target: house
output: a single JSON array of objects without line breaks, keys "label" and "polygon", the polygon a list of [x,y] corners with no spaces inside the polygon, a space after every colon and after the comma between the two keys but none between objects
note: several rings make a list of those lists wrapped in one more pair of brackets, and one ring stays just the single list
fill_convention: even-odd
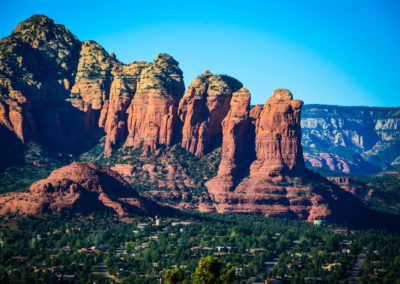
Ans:
[{"label": "house", "polygon": [[155,241],[159,238],[158,237],[157,235],[153,235],[155,236],[150,236],[149,239],[151,241]]},{"label": "house", "polygon": [[266,251],[266,249],[262,248],[251,248],[253,249],[249,249],[250,253],[252,253],[260,251]]},{"label": "house", "polygon": [[322,269],[325,270],[332,271],[333,268],[337,266],[341,266],[341,263],[331,263],[333,264],[329,264],[325,266],[322,266]]},{"label": "house", "polygon": [[217,246],[216,248],[217,252],[228,252],[231,248],[232,247],[221,246]]},{"label": "house", "polygon": [[172,222],[171,225],[174,226],[181,225],[185,225],[185,226],[193,224],[192,222],[188,221],[182,221],[178,222]]},{"label": "house", "polygon": [[60,247],[60,251],[69,252],[71,251],[71,247],[67,245],[68,246],[65,246],[61,248]]},{"label": "house", "polygon": [[348,233],[347,229],[343,228],[338,228],[331,231],[335,234],[337,234],[346,235],[347,237]]},{"label": "house", "polygon": [[192,253],[193,251],[206,250],[213,250],[213,248],[204,246],[195,246],[197,247],[192,247],[191,249]]},{"label": "house", "polygon": [[148,247],[148,244],[147,243],[143,243],[141,244],[135,248],[137,249],[135,250],[142,250]]}]

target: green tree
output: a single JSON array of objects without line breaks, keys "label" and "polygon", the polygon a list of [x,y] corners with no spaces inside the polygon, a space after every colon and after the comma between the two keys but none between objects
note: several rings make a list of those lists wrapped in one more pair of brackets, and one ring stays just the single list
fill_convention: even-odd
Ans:
[{"label": "green tree", "polygon": [[184,274],[177,268],[173,268],[175,269],[167,269],[164,275],[164,283],[169,284],[182,283],[186,283]]},{"label": "green tree", "polygon": [[213,256],[208,256],[206,257],[202,257],[199,262],[198,266],[195,271],[194,279],[193,283],[196,284],[212,284],[219,283],[220,279],[220,264],[219,259]]},{"label": "green tree", "polygon": [[223,272],[221,276],[221,280],[223,284],[228,284],[232,283],[235,279],[236,277],[235,272],[232,267],[231,263],[227,263],[226,267]]}]

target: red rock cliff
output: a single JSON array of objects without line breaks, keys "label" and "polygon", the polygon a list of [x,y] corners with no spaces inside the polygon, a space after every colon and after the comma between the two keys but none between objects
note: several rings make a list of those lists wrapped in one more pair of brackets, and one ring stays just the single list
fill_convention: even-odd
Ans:
[{"label": "red rock cliff", "polygon": [[[175,136],[178,102],[184,91],[182,73],[174,59],[167,54],[160,54],[153,63],[143,62],[133,62],[125,66],[94,41],[81,42],[63,26],[55,24],[51,19],[42,15],[35,15],[18,25],[11,35],[0,41],[0,65],[2,72],[0,76],[0,131],[12,133],[23,145],[32,139],[39,143],[51,146],[56,151],[79,153],[92,147],[100,137],[106,134],[105,145],[105,155],[109,156],[115,148],[119,147],[129,134],[127,145],[154,149],[156,144],[170,144]],[[1,142],[7,147],[13,144],[15,139],[9,135],[10,139]]]},{"label": "red rock cliff", "polygon": [[[303,174],[306,170],[302,156],[300,122],[301,101],[293,100],[292,95],[288,90],[277,89],[266,103],[263,108],[259,107],[254,111],[252,117],[255,121],[255,129],[251,127],[249,116],[249,95],[244,92],[240,92],[233,94],[238,96],[236,100],[232,99],[231,110],[223,123],[223,136],[222,157],[217,176],[205,184],[215,202],[214,206],[217,212],[234,212],[259,213],[269,216],[278,216],[297,217],[310,220],[325,218],[331,214],[327,196],[313,193],[313,187],[296,184],[294,177]],[[255,159],[249,167],[250,172],[247,177],[240,176],[241,180],[235,178],[235,171],[240,167],[240,163],[244,159],[237,159],[236,155],[240,152],[251,156],[249,150],[243,152],[243,133],[246,129],[251,129],[255,138]],[[285,179],[288,185],[281,185],[277,183]],[[245,169],[241,168],[240,173],[246,173]]]},{"label": "red rock cliff", "polygon": [[136,148],[142,146],[145,152],[154,151],[159,144],[163,144],[168,146],[173,143],[177,133],[177,112],[179,101],[184,91],[182,73],[178,66],[178,63],[170,56],[166,54],[160,54],[150,66],[142,71],[138,83],[137,91],[128,109],[128,129],[129,133],[125,144],[125,148],[130,146]]},{"label": "red rock cliff", "polygon": [[250,176],[264,176],[275,177],[279,179],[286,175],[300,175],[305,169],[301,141],[300,113],[303,102],[299,100],[293,100],[292,94],[287,89],[277,89],[269,100],[265,104],[255,124],[255,149],[257,157],[256,161],[250,166]]},{"label": "red rock cliff", "polygon": [[207,153],[211,147],[218,145],[221,141],[221,136],[222,130],[221,123],[229,111],[232,93],[242,87],[241,83],[231,77],[223,75],[212,75],[208,70],[205,73],[194,80],[185,93],[179,104],[179,117],[183,124],[181,146],[185,149],[200,157]]},{"label": "red rock cliff", "polygon": [[218,192],[224,192],[232,190],[235,184],[235,181],[245,169],[247,157],[251,152],[253,146],[251,144],[249,135],[251,123],[249,119],[250,93],[246,89],[242,88],[238,91],[233,93],[230,104],[230,108],[229,112],[222,123],[223,142],[222,143],[222,156],[217,175],[216,177],[206,183],[207,188],[211,194]]}]

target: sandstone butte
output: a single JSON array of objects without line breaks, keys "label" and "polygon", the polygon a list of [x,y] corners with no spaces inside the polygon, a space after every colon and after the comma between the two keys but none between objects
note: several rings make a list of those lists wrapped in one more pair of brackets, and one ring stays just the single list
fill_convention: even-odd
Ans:
[{"label": "sandstone butte", "polygon": [[[256,109],[252,115],[249,112],[250,94],[242,88],[232,99],[230,112],[223,122],[223,134],[222,157],[217,176],[205,184],[215,202],[215,207],[218,212],[236,212],[259,213],[269,216],[296,216],[307,220],[324,219],[332,213],[327,201],[320,195],[314,195],[312,186],[305,187],[300,185],[282,186],[278,182],[291,181],[291,178],[305,174],[307,170],[302,155],[300,117],[302,101],[294,100],[291,93],[285,89],[277,89],[262,109]],[[243,157],[239,159],[239,155],[253,156],[251,151],[255,151],[255,159],[250,165]],[[254,120],[253,140],[250,134],[245,135],[251,128],[250,115]],[[248,177],[242,174],[249,172]]]},{"label": "sandstone butte", "polygon": [[30,188],[30,192],[26,193],[17,192],[5,194],[0,196],[0,214],[15,213],[28,214],[56,213],[65,210],[72,212],[78,212],[89,213],[95,210],[107,210],[122,216],[128,213],[133,213],[140,214],[146,212],[150,214],[159,213],[163,211],[167,212],[168,210],[151,201],[139,196],[120,175],[106,167],[99,166],[92,163],[73,163],[69,165],[53,171],[48,178],[33,183]]},{"label": "sandstone butte", "polygon": [[[179,144],[185,149],[200,157],[222,144],[222,156],[217,176],[205,184],[213,202],[198,204],[197,210],[214,210],[218,212],[244,212],[259,213],[269,216],[290,216],[308,220],[323,219],[336,214],[353,214],[358,206],[336,186],[323,179],[317,187],[297,181],[299,176],[311,176],[305,167],[301,144],[300,114],[302,101],[294,100],[291,93],[284,89],[277,89],[263,107],[257,106],[250,111],[250,94],[237,80],[225,75],[214,75],[208,71],[194,80],[185,93],[182,72],[174,59],[166,54],[159,54],[153,62],[135,62],[123,64],[94,41],[81,42],[63,26],[44,16],[35,15],[17,26],[11,35],[0,41],[0,133],[5,134],[0,146],[4,149],[11,149],[17,140],[22,145],[31,140],[53,147],[57,151],[81,153],[92,147],[105,135],[104,154],[107,158],[118,147],[142,147],[144,154],[154,151],[161,145]],[[80,200],[91,197],[96,203],[113,208],[119,214],[124,214],[126,208],[133,205],[127,201],[110,199],[106,187],[99,189],[87,188],[82,176],[78,179],[71,178],[71,184],[65,185],[62,180],[63,175],[69,176],[69,170],[81,167],[89,175],[97,176],[97,172],[106,173],[124,185],[113,173],[94,165],[73,165],[57,170],[49,178],[33,184],[30,193],[2,195],[3,204],[1,212],[13,212],[26,208],[25,212],[56,211],[63,207],[75,208],[81,206]],[[119,168],[120,173],[128,173],[132,171]],[[346,202],[347,210],[339,210]],[[137,208],[141,208],[141,203],[136,201]],[[319,187],[322,184],[326,187],[323,191]]]}]

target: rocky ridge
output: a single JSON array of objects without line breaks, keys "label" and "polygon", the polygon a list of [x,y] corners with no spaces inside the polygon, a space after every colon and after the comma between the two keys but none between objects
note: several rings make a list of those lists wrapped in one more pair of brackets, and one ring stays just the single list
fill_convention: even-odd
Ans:
[{"label": "rocky ridge", "polygon": [[128,213],[142,213],[146,212],[150,214],[164,210],[161,206],[138,195],[122,177],[108,168],[91,163],[72,163],[72,164],[53,171],[50,176],[31,185],[29,193],[8,193],[0,197],[0,214],[16,213],[23,214],[31,214],[58,213],[62,211],[89,213],[96,210],[107,210],[122,216]]},{"label": "rocky ridge", "polygon": [[[153,63],[143,62],[136,62],[126,65],[120,62],[94,41],[81,42],[63,26],[54,24],[53,20],[41,15],[35,15],[17,26],[12,35],[0,41],[0,122],[1,130],[17,138],[20,144],[25,144],[32,139],[46,145],[51,146],[57,151],[66,151],[72,153],[78,153],[93,147],[102,134],[106,133],[105,154],[109,156],[116,147],[126,140],[126,146],[141,146],[153,149],[156,144],[170,144],[175,133],[174,125],[176,120],[179,100],[184,91],[182,72],[173,58],[166,54],[159,54]],[[15,141],[10,138],[3,144],[10,145]]]}]

